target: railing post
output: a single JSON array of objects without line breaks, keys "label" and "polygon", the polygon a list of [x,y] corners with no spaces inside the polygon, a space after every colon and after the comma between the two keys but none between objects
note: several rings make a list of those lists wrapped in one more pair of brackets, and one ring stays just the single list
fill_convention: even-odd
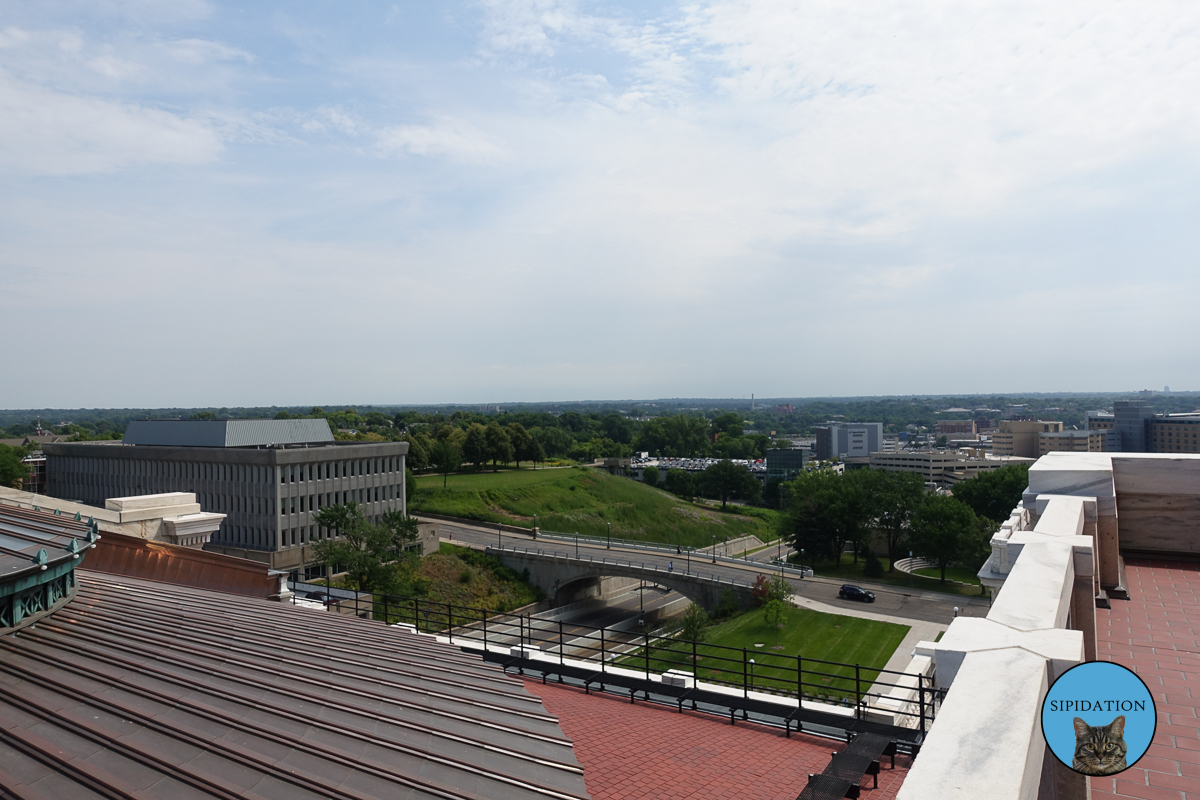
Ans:
[{"label": "railing post", "polygon": [[558,621],[560,646],[560,666],[563,666],[564,660],[565,642],[562,619],[560,618]]},{"label": "railing post", "polygon": [[797,654],[797,674],[798,708],[802,707],[803,690],[802,671],[802,656]]},{"label": "railing post", "polygon": [[447,602],[447,626],[450,644],[453,643],[453,632],[452,609],[452,604]]},{"label": "railing post", "polygon": [[645,657],[645,662],[646,680],[649,681],[650,677],[650,647],[648,631],[644,631]]},{"label": "railing post", "polygon": [[856,719],[861,719],[862,701],[860,679],[860,665],[856,663],[855,666],[855,713]]},{"label": "railing post", "polygon": [[384,593],[383,597],[384,609],[384,617],[385,625],[390,624],[390,619],[388,611],[388,595]]},{"label": "railing post", "polygon": [[487,627],[487,610],[485,609],[481,611],[483,634],[483,641],[485,652],[488,650]]},{"label": "railing post", "polygon": [[920,720],[920,728],[922,736],[922,741],[924,740],[925,730],[925,699],[924,676],[918,673],[919,708]]},{"label": "railing post", "polygon": [[605,660],[606,662],[605,654],[604,627],[599,627],[600,639],[600,657],[602,670],[602,674],[605,670]]},{"label": "railing post", "polygon": [[744,698],[748,700],[748,653],[746,648],[743,648],[743,680]]},{"label": "railing post", "polygon": [[415,598],[413,598],[413,624],[416,631],[420,633],[419,620],[419,609],[418,600]]}]

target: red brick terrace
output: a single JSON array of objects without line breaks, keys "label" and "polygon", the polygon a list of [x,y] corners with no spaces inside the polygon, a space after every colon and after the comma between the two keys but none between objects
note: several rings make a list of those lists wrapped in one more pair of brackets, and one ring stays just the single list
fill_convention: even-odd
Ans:
[{"label": "red brick terrace", "polygon": [[1113,601],[1111,610],[1097,609],[1097,656],[1102,660],[1110,660],[1134,670],[1146,683],[1154,696],[1158,717],[1156,735],[1146,755],[1131,769],[1111,778],[1092,778],[1093,799],[1106,800],[1117,797],[1150,800],[1200,800],[1200,609],[1200,563],[1131,559],[1126,562],[1126,582],[1130,600]]},{"label": "red brick terrace", "polygon": [[[793,733],[789,740],[780,729],[743,722],[732,725],[716,716],[685,711],[682,715],[669,708],[639,702],[633,705],[617,696],[594,693],[588,695],[579,689],[527,679],[524,686],[532,693],[541,697],[545,708],[558,717],[563,732],[573,740],[576,757],[583,766],[587,791],[596,800],[682,800],[686,798],[735,798],[739,800],[794,800],[804,787],[809,773],[820,773],[829,763],[831,752],[844,748],[841,742]],[[862,797],[872,800],[891,800],[897,793],[911,762],[906,755],[897,755],[896,770],[889,769],[890,759],[883,760],[878,789],[871,789],[872,777],[864,776]]]}]

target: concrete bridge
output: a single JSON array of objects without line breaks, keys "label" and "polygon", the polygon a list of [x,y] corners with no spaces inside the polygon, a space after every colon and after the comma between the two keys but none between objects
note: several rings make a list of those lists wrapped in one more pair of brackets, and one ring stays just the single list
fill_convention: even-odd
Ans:
[{"label": "concrete bridge", "polygon": [[485,551],[519,574],[528,569],[528,581],[537,586],[549,597],[554,597],[560,602],[569,602],[586,597],[607,595],[611,585],[624,585],[643,580],[674,590],[711,612],[718,606],[722,590],[731,590],[740,607],[751,607],[756,603],[752,593],[753,577],[734,577],[704,570],[705,562],[694,562],[689,570],[685,564],[671,570],[650,560],[641,561],[635,554],[599,555],[584,552],[577,556],[558,550],[506,545],[501,549],[491,545]]}]

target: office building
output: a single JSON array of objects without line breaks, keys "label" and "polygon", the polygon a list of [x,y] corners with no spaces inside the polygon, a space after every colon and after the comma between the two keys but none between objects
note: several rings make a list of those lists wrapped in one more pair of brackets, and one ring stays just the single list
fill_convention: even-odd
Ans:
[{"label": "office building", "polygon": [[1055,432],[1039,432],[1037,441],[1039,457],[1052,452],[1106,452],[1109,439],[1115,442],[1119,440],[1112,431],[1098,430],[1063,430]]},{"label": "office building", "polygon": [[45,445],[48,496],[104,507],[108,499],[168,492],[193,492],[203,510],[227,515],[205,549],[268,563],[272,569],[320,571],[311,544],[333,534],[317,526],[313,514],[322,507],[354,501],[368,519],[377,520],[387,510],[405,510],[404,471],[407,442],[383,443],[335,442],[325,420],[303,420],[151,420],[131,422],[122,443],[61,443]]},{"label": "office building", "polygon": [[1040,455],[1039,433],[1059,433],[1063,431],[1063,423],[1059,421],[1031,420],[1017,420],[1007,419],[1000,421],[998,430],[992,433],[992,453],[997,456],[1015,456],[1034,459]]},{"label": "office building", "polygon": [[1195,454],[1200,453],[1200,413],[1157,416],[1151,422],[1150,452],[1159,453],[1184,453]]},{"label": "office building", "polygon": [[976,422],[973,420],[954,420],[950,421],[941,421],[936,424],[935,431],[937,435],[964,435],[975,436],[977,433]]},{"label": "office building", "polygon": [[983,472],[990,471],[1014,464],[1033,463],[1034,459],[1019,457],[1007,457],[1001,458],[989,457],[981,450],[970,448],[956,450],[946,449],[920,451],[908,450],[892,453],[879,452],[870,454],[869,468],[887,471],[900,471],[917,473],[923,477],[927,483],[945,487],[976,476]]},{"label": "office building", "polygon": [[1086,411],[1085,416],[1088,430],[1111,430],[1115,429],[1115,419],[1114,414],[1108,412],[1096,411]]},{"label": "office building", "polygon": [[790,480],[804,471],[808,462],[809,454],[808,449],[768,449],[766,453],[766,473],[767,479],[778,478],[785,480]]},{"label": "office building", "polygon": [[871,453],[881,451],[883,439],[883,423],[853,423],[829,422],[822,425],[814,426],[816,437],[816,456],[818,460],[833,460],[847,456],[856,457],[868,457]]},{"label": "office building", "polygon": [[1148,452],[1151,440],[1151,422],[1154,416],[1151,404],[1143,399],[1131,401],[1114,401],[1114,426],[1120,435],[1122,452],[1132,453]]}]

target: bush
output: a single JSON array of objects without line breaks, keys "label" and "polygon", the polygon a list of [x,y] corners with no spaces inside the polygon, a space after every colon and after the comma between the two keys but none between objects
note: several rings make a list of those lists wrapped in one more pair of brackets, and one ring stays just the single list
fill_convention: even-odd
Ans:
[{"label": "bush", "polygon": [[884,571],[882,564],[877,556],[872,552],[868,552],[863,571],[864,576],[869,577],[883,577]]},{"label": "bush", "polygon": [[683,615],[681,635],[683,639],[698,642],[704,641],[709,623],[708,615],[701,606],[691,603]]},{"label": "bush", "polygon": [[459,582],[464,584],[468,583],[472,580],[474,576],[473,572],[469,569],[464,569],[460,574],[459,578]]}]

